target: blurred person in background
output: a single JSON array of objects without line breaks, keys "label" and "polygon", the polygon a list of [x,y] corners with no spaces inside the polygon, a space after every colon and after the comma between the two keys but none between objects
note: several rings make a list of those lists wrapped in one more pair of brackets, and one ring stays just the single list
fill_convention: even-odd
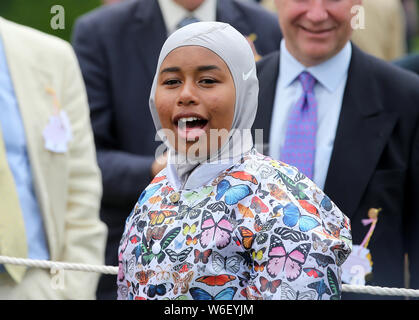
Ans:
[{"label": "blurred person in background", "polygon": [[[351,41],[364,51],[379,58],[388,61],[399,58],[406,53],[406,25],[405,13],[402,4],[399,0],[363,0],[362,5],[364,9],[364,14],[365,28],[360,28],[353,31]],[[262,6],[271,11],[276,13],[275,0],[260,0]]]},{"label": "blurred person in background", "polygon": [[[257,63],[260,88],[259,97],[259,110],[253,128],[264,128],[264,140],[269,146],[269,155],[290,164],[312,167],[312,179],[351,220],[353,244],[360,245],[370,229],[361,221],[369,218],[370,212],[380,212],[374,233],[368,245],[373,272],[365,280],[367,285],[404,288],[404,269],[405,253],[409,254],[410,288],[419,289],[419,278],[416,272],[419,268],[419,213],[415,200],[419,192],[419,89],[419,76],[367,54],[350,42],[352,31],[352,6],[361,4],[361,0],[342,0],[338,1],[320,0],[310,1],[276,0],[283,38],[280,51],[267,55]],[[373,299],[382,297],[344,293],[343,299]],[[309,101],[307,108],[300,108],[296,102],[303,98]],[[298,138],[301,143],[292,143]]]},{"label": "blurred person in background", "polygon": [[418,0],[401,0],[403,5],[404,10],[406,19],[405,23],[406,27],[406,34],[405,34],[408,52],[412,51],[413,47],[412,49],[413,44],[412,42],[415,36],[418,36]]},{"label": "blurred person in background", "polygon": [[[113,5],[104,6],[85,15],[76,22],[73,35],[73,45],[78,57],[87,89],[99,164],[102,171],[104,193],[101,210],[101,218],[109,227],[106,255],[106,264],[117,265],[118,261],[117,253],[127,214],[132,208],[141,192],[151,180],[164,166],[155,161],[156,150],[161,143],[156,140],[156,133],[148,106],[151,86],[160,50],[168,35],[184,25],[198,21],[217,21],[229,23],[245,36],[250,36],[257,54],[262,56],[278,49],[281,36],[277,17],[256,4],[239,0],[127,0]],[[116,299],[116,276],[104,275],[99,284],[98,299]]]},{"label": "blurred person in background", "polygon": [[365,14],[365,27],[353,30],[351,41],[365,52],[382,59],[388,61],[402,57],[407,52],[406,39],[406,22],[405,15],[402,4],[399,0],[363,0],[362,4]]},{"label": "blurred person in background", "polygon": [[[0,255],[13,257],[103,265],[106,234],[106,226],[99,219],[99,208],[102,191],[100,172],[97,163],[85,88],[75,54],[67,42],[24,26],[0,18],[0,172],[0,193],[2,197],[0,204]],[[60,274],[51,275],[48,269],[29,268],[7,264],[0,266],[0,299],[94,299],[99,277],[96,273],[72,271],[64,271]]]}]

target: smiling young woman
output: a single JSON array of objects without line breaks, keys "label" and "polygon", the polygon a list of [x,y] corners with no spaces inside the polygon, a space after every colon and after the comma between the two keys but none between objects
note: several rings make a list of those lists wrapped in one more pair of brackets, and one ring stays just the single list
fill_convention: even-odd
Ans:
[{"label": "smiling young woman", "polygon": [[[326,195],[297,169],[257,153],[254,148],[250,131],[256,114],[259,89],[253,53],[246,39],[230,25],[217,22],[200,22],[181,28],[169,37],[162,48],[150,96],[150,108],[156,128],[168,149],[168,164],[142,193],[127,220],[119,251],[118,299],[228,300],[233,299],[338,299],[340,295],[340,266],[350,252],[351,233],[348,220]],[[195,154],[196,145],[203,147],[203,154]],[[320,245],[330,250],[316,252]],[[217,139],[210,141],[214,130]]]},{"label": "smiling young woman", "polygon": [[[220,57],[209,49],[198,46],[182,46],[170,52],[160,67],[156,90],[156,107],[163,129],[171,130],[173,134],[168,136],[170,144],[174,145],[178,152],[187,153],[190,147],[197,143],[196,151],[203,150],[208,157],[212,150],[218,150],[225,143],[233,121],[235,100],[235,91],[234,82],[228,67]],[[213,139],[211,135],[219,135],[220,139]]]}]

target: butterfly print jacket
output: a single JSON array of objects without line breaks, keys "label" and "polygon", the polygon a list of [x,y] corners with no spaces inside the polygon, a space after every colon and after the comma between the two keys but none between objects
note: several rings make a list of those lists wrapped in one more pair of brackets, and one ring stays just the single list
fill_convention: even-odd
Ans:
[{"label": "butterfly print jacket", "polygon": [[253,150],[207,185],[195,190],[175,190],[166,178],[164,170],[156,177],[141,195],[126,222],[125,229],[119,248],[118,299],[179,299],[215,300],[250,299],[340,299],[341,292],[340,267],[351,251],[351,235],[349,220],[318,187],[295,168],[261,155]]}]

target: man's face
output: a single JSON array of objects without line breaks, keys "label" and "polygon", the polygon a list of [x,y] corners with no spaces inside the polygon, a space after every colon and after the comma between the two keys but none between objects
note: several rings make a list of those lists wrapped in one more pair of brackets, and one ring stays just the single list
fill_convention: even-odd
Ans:
[{"label": "man's face", "polygon": [[278,12],[280,26],[283,33],[288,51],[300,62],[306,66],[316,65],[329,59],[338,53],[345,45],[350,38],[352,33],[351,21],[353,17],[351,10],[353,6],[362,4],[362,0],[275,0]]},{"label": "man's face", "polygon": [[185,8],[186,10],[193,11],[201,5],[205,0],[172,0],[174,1]]}]

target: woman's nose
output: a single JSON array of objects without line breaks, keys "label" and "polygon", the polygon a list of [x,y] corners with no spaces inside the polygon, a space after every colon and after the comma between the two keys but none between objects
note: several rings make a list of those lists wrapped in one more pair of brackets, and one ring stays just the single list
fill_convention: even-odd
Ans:
[{"label": "woman's nose", "polygon": [[186,80],[182,87],[178,98],[178,105],[181,106],[186,106],[193,105],[197,104],[198,100],[198,99],[195,93],[196,88],[195,90],[194,84]]}]

